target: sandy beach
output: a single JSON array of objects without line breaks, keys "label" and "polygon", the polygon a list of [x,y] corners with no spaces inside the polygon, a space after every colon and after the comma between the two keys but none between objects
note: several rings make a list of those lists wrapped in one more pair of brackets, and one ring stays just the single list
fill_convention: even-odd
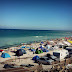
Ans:
[{"label": "sandy beach", "polygon": [[[15,64],[16,66],[20,66],[22,64],[29,64],[38,65],[38,63],[35,63],[34,60],[32,60],[33,57],[37,55],[37,56],[42,57],[47,55],[45,54],[49,54],[48,53],[52,55],[53,55],[53,53],[54,51],[63,50],[62,48],[55,47],[55,49],[53,50],[49,50],[49,52],[44,52],[40,54],[33,54],[33,52],[28,49],[30,48],[21,48],[27,51],[25,52],[28,54],[23,54],[23,55],[19,57],[15,56],[15,53],[11,51],[16,51],[22,47],[22,46],[31,47],[31,46],[35,49],[39,48],[41,46],[40,44],[41,42],[37,43],[33,43],[30,45],[22,45],[18,47],[12,47],[5,49],[3,49],[5,53],[7,53],[12,57],[8,58],[4,58],[0,57],[0,70],[6,69],[2,67],[4,67],[4,64]],[[59,38],[61,39],[56,39],[48,41],[48,40],[43,42],[45,43],[43,44],[42,45],[46,44],[46,42],[47,42],[51,43],[48,45],[51,47],[56,45],[57,46],[59,43],[60,45],[62,44],[66,45],[65,44],[63,41],[65,40],[61,40],[65,38]],[[51,67],[49,68],[53,67],[50,65],[46,65],[48,66],[43,65],[46,69],[46,67],[48,68]],[[0,56],[2,54],[0,51]],[[71,42],[70,45],[71,47]]]}]

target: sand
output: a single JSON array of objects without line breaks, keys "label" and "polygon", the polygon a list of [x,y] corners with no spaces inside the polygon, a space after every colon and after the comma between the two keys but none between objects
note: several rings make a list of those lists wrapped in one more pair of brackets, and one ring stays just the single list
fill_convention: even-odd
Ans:
[{"label": "sand", "polygon": [[[19,57],[15,56],[15,53],[12,52],[10,51],[16,51],[16,50],[21,48],[21,46],[18,47],[11,47],[11,48],[4,49],[5,52],[10,54],[11,58],[2,58],[2,57],[0,57],[0,63],[1,65],[0,65],[0,69],[3,69],[4,64],[8,63],[8,64],[16,64],[16,65],[21,65],[21,64],[33,64],[33,65],[39,65],[37,63],[34,63],[34,61],[32,59],[35,56],[37,55],[41,57],[46,55],[47,53],[53,54],[53,52],[55,50],[49,51],[49,52],[44,52],[40,54],[33,54],[34,53],[28,50],[28,48],[25,49],[27,53],[27,54],[23,54],[23,56],[20,56],[20,59],[18,59]],[[51,44],[50,44],[52,46],[52,45],[57,45],[57,41],[59,43],[59,40],[60,40],[60,44],[64,42],[61,39],[56,39],[51,41]],[[40,47],[40,43],[33,43],[31,45],[24,45],[24,46],[30,47],[33,46],[33,48],[35,48],[35,49],[37,48]],[[44,42],[44,45],[48,41]],[[4,62],[4,64],[1,64],[2,62]],[[42,66],[46,67],[45,65]],[[0,52],[0,55],[1,55],[1,52]],[[57,50],[59,50],[59,48]],[[51,65],[50,68],[51,68]],[[54,41],[52,42],[52,41]],[[11,59],[13,59],[11,60]],[[23,46],[23,45],[22,46]],[[48,66],[47,67],[48,67]]]}]

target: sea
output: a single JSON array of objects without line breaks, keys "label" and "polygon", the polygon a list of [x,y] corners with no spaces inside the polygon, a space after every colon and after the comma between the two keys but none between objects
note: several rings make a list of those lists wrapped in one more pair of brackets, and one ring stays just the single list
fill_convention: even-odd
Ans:
[{"label": "sea", "polygon": [[43,40],[48,40],[57,38],[66,37],[72,36],[72,31],[56,30],[32,30],[18,29],[0,29],[0,46],[1,50],[3,48],[8,48],[8,47],[20,45],[22,43],[26,43],[39,42]]}]

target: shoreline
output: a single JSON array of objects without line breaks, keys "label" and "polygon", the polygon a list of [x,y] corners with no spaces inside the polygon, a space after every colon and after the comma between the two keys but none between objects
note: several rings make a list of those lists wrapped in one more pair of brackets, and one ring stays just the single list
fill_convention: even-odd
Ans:
[{"label": "shoreline", "polygon": [[[19,47],[17,46],[22,45],[21,43],[31,44],[32,43],[36,43],[34,42],[39,43],[42,41],[52,40],[57,39],[58,39],[58,38],[54,38],[52,39],[46,39],[34,41],[23,42],[11,45],[0,46],[0,49],[6,49],[12,47]],[[63,37],[59,37],[59,40],[61,38],[65,38]]]},{"label": "shoreline", "polygon": [[19,45],[23,45],[20,43],[26,43],[24,44],[28,45],[32,43],[40,43],[41,41],[45,41],[50,39],[45,39],[47,40],[42,40],[34,41],[22,42],[17,44],[11,45],[9,45],[1,46],[0,49],[6,49],[11,47],[15,47],[13,46],[18,47]]}]

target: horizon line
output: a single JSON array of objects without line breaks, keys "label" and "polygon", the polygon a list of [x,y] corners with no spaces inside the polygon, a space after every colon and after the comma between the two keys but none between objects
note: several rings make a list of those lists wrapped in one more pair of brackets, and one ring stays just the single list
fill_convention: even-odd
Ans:
[{"label": "horizon line", "polygon": [[[11,29],[5,28],[6,31],[7,30],[46,30],[44,31],[51,30],[56,30],[54,29],[45,29],[47,30],[43,29]],[[72,31],[72,30],[57,30],[60,31]],[[4,28],[0,28],[0,30],[4,29]]]}]

